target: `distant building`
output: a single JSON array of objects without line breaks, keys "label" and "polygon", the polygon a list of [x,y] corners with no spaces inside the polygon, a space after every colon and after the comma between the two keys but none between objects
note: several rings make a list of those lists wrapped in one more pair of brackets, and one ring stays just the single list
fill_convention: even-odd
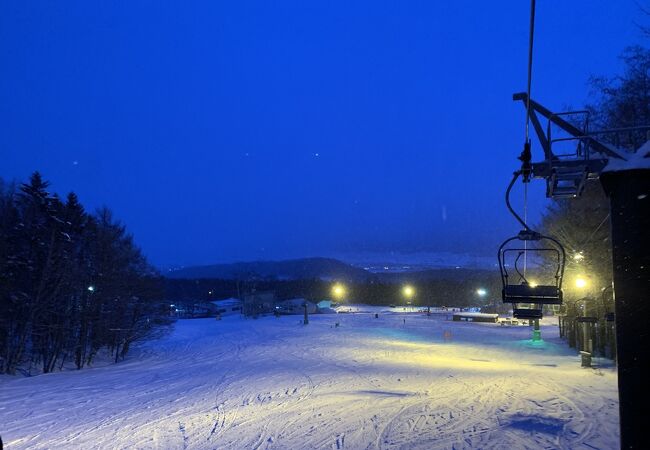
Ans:
[{"label": "distant building", "polygon": [[490,314],[474,312],[458,312],[453,314],[453,321],[483,322],[496,323],[498,320],[498,314]]},{"label": "distant building", "polygon": [[335,314],[337,313],[336,309],[334,309],[332,301],[328,300],[323,300],[317,303],[318,311],[319,314]]},{"label": "distant building", "polygon": [[307,310],[308,314],[314,314],[318,312],[318,306],[315,304],[302,298],[297,298],[281,301],[276,303],[275,308],[276,312],[280,314],[284,314],[288,315],[293,314],[303,314],[305,310],[305,305],[307,305]]},{"label": "distant building", "polygon": [[179,318],[200,318],[215,317],[218,312],[218,307],[212,303],[196,301],[198,302],[184,302],[181,304],[174,304],[170,305],[172,314],[173,315]]},{"label": "distant building", "polygon": [[330,300],[321,300],[321,301],[317,303],[318,308],[332,308],[332,301]]},{"label": "distant building", "polygon": [[255,317],[259,315],[272,313],[274,311],[275,303],[275,292],[255,292],[243,296],[242,303],[242,311],[244,315]]},{"label": "distant building", "polygon": [[216,306],[218,314],[222,316],[236,314],[241,314],[243,307],[243,301],[239,299],[235,298],[228,298],[228,299],[213,301],[211,303]]}]

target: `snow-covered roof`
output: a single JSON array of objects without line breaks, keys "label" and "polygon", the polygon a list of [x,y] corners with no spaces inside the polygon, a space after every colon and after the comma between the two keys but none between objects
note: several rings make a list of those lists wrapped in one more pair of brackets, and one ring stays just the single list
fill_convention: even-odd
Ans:
[{"label": "snow-covered roof", "polygon": [[487,318],[498,318],[498,314],[481,313],[475,312],[457,312],[459,313],[454,313],[455,316],[473,318],[480,318],[478,317]]},{"label": "snow-covered roof", "polygon": [[242,303],[243,302],[239,299],[235,298],[230,298],[226,299],[213,301],[211,303],[220,307],[232,305],[238,305]]},{"label": "snow-covered roof", "polygon": [[642,169],[650,169],[650,141],[647,141],[644,145],[639,148],[636,152],[627,154],[625,159],[627,160],[610,158],[607,164],[603,170],[603,172],[612,172]]}]

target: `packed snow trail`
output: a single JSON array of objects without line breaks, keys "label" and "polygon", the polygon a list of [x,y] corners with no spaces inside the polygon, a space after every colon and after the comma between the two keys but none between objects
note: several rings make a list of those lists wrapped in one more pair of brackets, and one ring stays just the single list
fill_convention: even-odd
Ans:
[{"label": "packed snow trail", "polygon": [[169,337],[141,345],[125,362],[110,366],[30,377],[0,377],[0,433],[7,449],[133,449],[403,449],[523,448],[609,449],[618,447],[618,410],[615,372],[612,367],[597,370],[580,368],[579,358],[558,339],[555,325],[543,326],[544,344],[532,344],[529,340],[530,328],[447,321],[445,315],[397,314],[380,313],[378,320],[371,314],[314,315],[307,326],[300,325],[298,316],[271,317],[249,320],[233,317],[218,321],[207,319],[178,321]]}]

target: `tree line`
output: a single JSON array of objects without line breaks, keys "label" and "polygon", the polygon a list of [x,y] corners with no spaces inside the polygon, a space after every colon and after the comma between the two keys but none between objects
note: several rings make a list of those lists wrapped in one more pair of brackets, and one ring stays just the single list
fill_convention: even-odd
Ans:
[{"label": "tree line", "polygon": [[92,215],[86,212],[75,194],[71,193],[63,200],[48,191],[49,183],[35,172],[26,183],[17,184],[0,181],[0,373],[12,374],[21,369],[29,372],[34,369],[47,373],[63,367],[67,362],[79,369],[91,364],[101,349],[107,350],[116,361],[125,356],[134,342],[152,335],[169,321],[168,309],[163,302],[163,280],[147,261],[124,226],[114,218],[109,208],[101,208]]},{"label": "tree line", "polygon": [[[605,316],[614,312],[612,261],[610,233],[610,212],[609,201],[598,181],[587,181],[585,190],[581,198],[570,200],[554,200],[545,213],[540,224],[542,231],[559,239],[567,250],[567,260],[565,276],[565,314],[570,318],[581,316],[593,316],[599,319],[599,328],[606,329]],[[587,108],[591,112],[592,123],[591,130],[643,127],[650,125],[650,50],[640,46],[626,48],[621,57],[624,64],[623,74],[612,78],[592,77],[593,101]],[[625,147],[633,152],[650,138],[646,128],[615,133],[599,135],[600,139],[615,145]],[[587,281],[586,287],[578,288],[574,283],[578,276]]]},{"label": "tree line", "polygon": [[[346,294],[341,302],[358,303],[370,305],[404,305],[407,301],[402,290],[405,284],[413,285],[415,294],[410,301],[414,306],[455,306],[460,307],[471,306],[500,305],[500,280],[496,271],[492,277],[480,277],[472,280],[442,279],[420,280],[414,283],[377,281],[362,281],[344,283]],[[226,279],[165,279],[165,296],[170,303],[189,309],[197,302],[207,302],[231,297],[241,298],[250,292],[272,291],[278,300],[301,298],[316,302],[326,299],[333,300],[332,289],[335,282],[315,279],[281,280],[257,278],[252,275],[243,280]],[[483,288],[488,293],[484,298],[477,294],[477,288]]]}]

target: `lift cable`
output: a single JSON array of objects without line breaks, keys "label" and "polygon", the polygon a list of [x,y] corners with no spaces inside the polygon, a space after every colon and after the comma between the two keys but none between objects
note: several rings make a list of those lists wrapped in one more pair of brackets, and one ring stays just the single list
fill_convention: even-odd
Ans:
[{"label": "lift cable", "polygon": [[607,214],[600,223],[592,232],[589,236],[589,237],[584,240],[577,249],[578,252],[581,253],[581,249],[588,243],[592,241],[591,240],[600,229],[606,222],[610,217],[610,213],[607,213]]},{"label": "lift cable", "polygon": [[610,213],[608,213],[601,222],[591,234],[583,244],[583,245],[589,242],[592,238],[598,231],[606,222],[609,218],[610,217]]},{"label": "lift cable", "polygon": [[527,90],[526,120],[525,131],[525,141],[530,144],[529,132],[530,122],[530,112],[532,73],[533,55],[534,24],[535,14],[535,0],[531,0],[531,7],[529,31],[528,61]]},{"label": "lift cable", "polygon": [[[532,168],[530,161],[531,157],[530,125],[531,105],[531,95],[534,35],[535,4],[535,0],[531,0],[531,7],[529,29],[528,59],[527,76],[527,95],[524,149],[521,156],[522,164],[524,188],[524,216],[523,220],[525,228],[529,230],[527,223],[528,197],[528,183],[530,179]],[[527,248],[528,242],[524,240],[524,255],[523,268],[524,280],[527,269]]]},{"label": "lift cable", "polygon": [[[531,150],[531,145],[529,133],[531,106],[530,96],[531,92],[532,76],[533,52],[534,21],[535,15],[535,0],[531,0],[530,30],[529,33],[528,59],[527,91],[526,110],[525,138],[524,149],[518,158],[521,162],[521,169],[514,173],[513,177],[506,191],[506,204],[508,209],[515,218],[523,227],[525,232],[533,232],[527,224],[527,212],[528,204],[527,185],[530,180],[532,173],[532,166],[531,161],[532,157]],[[521,176],[524,183],[524,220],[515,212],[510,203],[510,193],[513,186],[519,176]]]},{"label": "lift cable", "polygon": [[531,0],[531,8],[529,34],[528,55],[527,91],[526,108],[525,137],[524,148],[518,159],[522,162],[521,171],[522,169],[522,178],[524,183],[529,183],[532,174],[530,130],[531,112],[531,93],[532,77],[533,55],[534,31],[535,7],[535,0]]}]

